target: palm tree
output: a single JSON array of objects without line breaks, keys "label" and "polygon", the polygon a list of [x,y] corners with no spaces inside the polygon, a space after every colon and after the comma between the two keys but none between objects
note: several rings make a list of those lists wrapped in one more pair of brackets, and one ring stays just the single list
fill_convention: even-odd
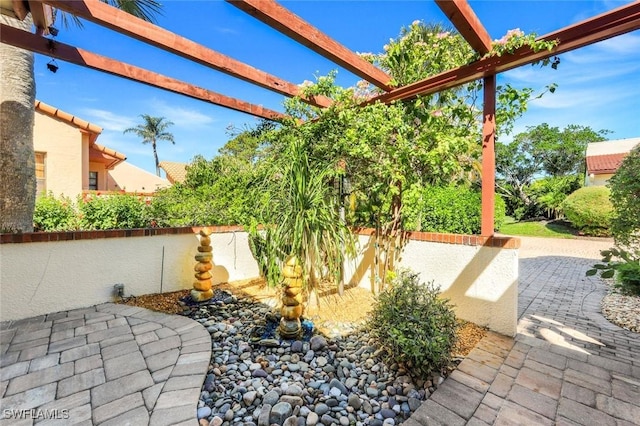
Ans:
[{"label": "palm tree", "polygon": [[140,115],[144,119],[144,124],[140,124],[135,127],[126,129],[124,133],[133,132],[144,140],[141,142],[144,144],[151,143],[154,156],[157,176],[160,176],[160,170],[157,152],[157,141],[165,140],[175,144],[174,137],[172,133],[166,131],[166,129],[175,123],[168,120],[164,117],[155,117],[145,114]]},{"label": "palm tree", "polygon": [[[35,84],[32,52],[4,44],[0,44],[0,82],[2,86],[0,90],[0,232],[31,232],[33,228],[33,214],[35,203],[36,186],[35,169],[35,158],[33,144],[34,109],[36,88]],[[101,0],[139,18],[152,22],[161,9],[160,3],[156,0]],[[29,32],[32,23],[30,15],[23,21],[0,14],[0,22]]]}]

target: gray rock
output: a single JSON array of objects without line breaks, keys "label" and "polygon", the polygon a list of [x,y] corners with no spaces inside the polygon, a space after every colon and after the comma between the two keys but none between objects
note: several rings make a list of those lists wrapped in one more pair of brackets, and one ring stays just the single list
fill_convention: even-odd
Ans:
[{"label": "gray rock", "polygon": [[220,426],[223,424],[224,420],[218,416],[214,416],[210,422],[209,425],[212,426]]},{"label": "gray rock", "polygon": [[295,416],[290,416],[283,422],[283,426],[298,426],[298,418]]},{"label": "gray rock", "polygon": [[310,346],[311,350],[316,351],[322,350],[327,347],[327,343],[326,339],[322,336],[318,335],[314,335],[310,340]]},{"label": "gray rock", "polygon": [[242,397],[243,402],[248,406],[252,405],[252,404],[256,398],[257,394],[257,392],[255,391],[247,391]]},{"label": "gray rock", "polygon": [[228,409],[225,413],[224,418],[224,420],[229,421],[233,420],[233,419],[235,415],[234,411],[232,409]]},{"label": "gray rock", "polygon": [[299,407],[303,406],[304,402],[302,398],[297,396],[288,395],[284,395],[280,397],[279,402],[285,402],[289,403],[292,407]]},{"label": "gray rock", "polygon": [[323,425],[328,426],[333,424],[334,422],[335,424],[335,419],[327,414],[323,414],[325,415],[322,415],[320,421]]},{"label": "gray rock", "polygon": [[380,410],[380,415],[384,418],[394,418],[396,417],[396,413],[394,410],[386,408],[384,408]]},{"label": "gray rock", "polygon": [[379,392],[377,388],[371,387],[367,387],[366,389],[366,393],[369,397],[374,398],[378,396],[379,394]]},{"label": "gray rock", "polygon": [[318,367],[322,367],[326,366],[328,361],[327,361],[326,357],[322,356],[320,356],[316,358],[316,363]]},{"label": "gray rock", "polygon": [[276,348],[280,347],[280,342],[276,339],[263,339],[258,342],[259,346],[260,345],[271,348]]},{"label": "gray rock", "polygon": [[341,416],[339,420],[341,426],[349,426],[350,422],[349,418],[346,416]]},{"label": "gray rock", "polygon": [[314,412],[310,412],[307,417],[306,422],[307,426],[314,426],[318,423],[319,419],[318,414],[317,414]]},{"label": "gray rock", "polygon": [[210,407],[206,406],[202,407],[197,409],[197,417],[198,419],[207,418],[212,414],[212,411]]},{"label": "gray rock", "polygon": [[344,385],[343,383],[342,383],[338,380],[334,378],[330,381],[329,386],[332,388],[338,388],[342,394],[348,394],[348,390]]},{"label": "gray rock", "polygon": [[419,399],[410,397],[408,400],[408,404],[410,409],[412,412],[417,410],[420,406],[422,402]]},{"label": "gray rock", "polygon": [[348,405],[352,407],[356,410],[359,410],[362,406],[362,402],[360,398],[357,394],[353,393],[350,393],[348,399]]},{"label": "gray rock", "polygon": [[261,409],[258,418],[258,426],[270,426],[271,422],[270,421],[270,414],[272,407],[272,406],[268,404],[264,404]]},{"label": "gray rock", "polygon": [[291,343],[291,352],[298,353],[298,352],[302,352],[303,346],[303,342],[297,340]]},{"label": "gray rock", "polygon": [[302,388],[299,385],[295,384],[290,386],[289,386],[285,392],[285,394],[293,396],[302,396],[303,392]]},{"label": "gray rock", "polygon": [[325,414],[330,410],[328,405],[323,403],[318,403],[316,406],[314,411],[317,415],[321,416]]},{"label": "gray rock", "polygon": [[263,398],[263,404],[267,404],[272,406],[276,405],[279,400],[280,396],[276,391],[272,390],[267,393]]},{"label": "gray rock", "polygon": [[290,403],[284,402],[279,402],[271,408],[271,412],[269,418],[270,423],[275,423],[279,425],[282,425],[285,419],[292,415],[292,407]]},{"label": "gray rock", "polygon": [[261,368],[254,370],[252,373],[252,377],[256,377],[265,378],[269,375],[262,369]]}]

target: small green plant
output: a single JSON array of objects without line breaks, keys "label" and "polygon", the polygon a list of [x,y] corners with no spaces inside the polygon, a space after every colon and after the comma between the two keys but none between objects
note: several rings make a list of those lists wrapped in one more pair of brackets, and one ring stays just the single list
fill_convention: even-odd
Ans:
[{"label": "small green plant", "polygon": [[148,209],[146,203],[137,196],[130,194],[115,194],[113,195],[93,197],[79,202],[79,208],[81,215],[81,224],[83,229],[94,229],[98,230],[111,229],[123,229],[144,228],[150,226],[150,222],[147,212]]},{"label": "small green plant", "polygon": [[611,218],[613,213],[613,208],[609,196],[610,192],[609,188],[598,186],[580,188],[566,198],[562,204],[562,209],[568,221],[583,234],[594,236],[606,236],[610,235]]},{"label": "small green plant", "polygon": [[407,270],[400,270],[393,279],[390,286],[379,295],[367,326],[372,336],[384,349],[391,360],[405,366],[413,377],[426,379],[431,373],[443,371],[451,362],[451,356],[456,340],[457,321],[449,301],[440,298],[438,289],[431,283],[421,284],[417,274]]},{"label": "small green plant", "polygon": [[36,202],[33,218],[34,224],[34,230],[39,231],[62,231],[76,229],[78,224],[76,212],[72,201],[67,197],[62,196],[58,199],[50,192],[38,198]]},{"label": "small green plant", "polygon": [[587,271],[586,275],[591,276],[596,275],[599,271],[602,278],[611,278],[615,277],[615,282],[614,286],[624,294],[640,296],[640,252],[631,252],[620,249],[614,247],[610,249],[601,251],[603,258],[601,264],[597,264],[591,269]]}]

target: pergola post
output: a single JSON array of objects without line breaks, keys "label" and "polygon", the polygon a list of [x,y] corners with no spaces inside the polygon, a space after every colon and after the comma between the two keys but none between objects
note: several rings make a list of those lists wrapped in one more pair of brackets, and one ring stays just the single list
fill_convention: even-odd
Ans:
[{"label": "pergola post", "polygon": [[494,233],[494,219],[495,213],[494,209],[495,191],[495,135],[496,125],[495,121],[496,99],[496,76],[492,75],[484,78],[483,82],[484,92],[482,144],[482,184],[481,201],[482,205],[481,216],[481,236],[492,236]]}]

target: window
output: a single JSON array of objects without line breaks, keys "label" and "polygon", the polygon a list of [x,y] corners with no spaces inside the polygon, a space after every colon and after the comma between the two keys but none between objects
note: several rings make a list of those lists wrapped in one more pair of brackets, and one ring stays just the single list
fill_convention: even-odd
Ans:
[{"label": "window", "polygon": [[98,190],[98,172],[96,171],[90,171],[89,174],[89,190]]},{"label": "window", "polygon": [[35,152],[35,170],[37,186],[36,187],[36,197],[40,197],[42,195],[46,195],[46,186],[45,163],[45,153],[41,152]]}]

